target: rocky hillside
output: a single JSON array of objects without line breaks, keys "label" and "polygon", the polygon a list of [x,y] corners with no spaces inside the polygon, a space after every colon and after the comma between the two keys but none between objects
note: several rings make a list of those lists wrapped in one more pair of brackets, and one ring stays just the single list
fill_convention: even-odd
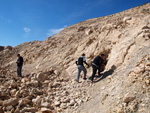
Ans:
[{"label": "rocky hillside", "polygon": [[0,46],[0,51],[4,50],[4,47],[2,46]]},{"label": "rocky hillside", "polygon": [[[13,48],[9,46],[3,48],[0,52],[0,113],[23,113],[27,112],[38,113],[58,113],[56,112],[65,113],[136,113],[149,113],[150,111],[150,58],[150,3],[149,3],[113,15],[91,19],[85,21],[68,27],[59,33],[43,41],[35,41],[22,44]],[[80,77],[80,83],[76,83],[77,67],[75,62],[82,53],[85,53],[87,61],[90,65],[94,58],[101,53],[107,54],[107,61],[106,69],[102,73],[102,77],[95,77],[93,85],[88,80],[84,81]],[[16,76],[16,56],[19,52],[24,59],[23,74],[23,79]],[[87,77],[90,77],[92,73],[92,67],[87,68]]]}]

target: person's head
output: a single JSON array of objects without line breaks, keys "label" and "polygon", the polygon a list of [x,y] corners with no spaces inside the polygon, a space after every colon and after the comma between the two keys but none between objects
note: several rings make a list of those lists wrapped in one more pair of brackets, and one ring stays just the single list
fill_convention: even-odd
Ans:
[{"label": "person's head", "polygon": [[100,55],[102,59],[105,59],[105,54],[102,54]]},{"label": "person's head", "polygon": [[83,56],[85,56],[84,52],[82,55]]},{"label": "person's head", "polygon": [[20,57],[20,54],[17,54],[17,57]]}]

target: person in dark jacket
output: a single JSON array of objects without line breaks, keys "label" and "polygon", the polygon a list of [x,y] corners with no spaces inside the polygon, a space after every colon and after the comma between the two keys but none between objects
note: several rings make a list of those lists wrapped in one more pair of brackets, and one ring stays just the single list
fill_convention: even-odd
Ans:
[{"label": "person in dark jacket", "polygon": [[78,67],[77,80],[78,83],[79,81],[79,79],[81,71],[85,72],[84,73],[84,78],[82,79],[86,80],[86,73],[87,73],[86,69],[83,64],[84,63],[89,66],[88,67],[90,66],[87,64],[85,58],[85,54],[83,53],[81,57],[79,57],[77,61],[76,62],[76,63]]},{"label": "person in dark jacket", "polygon": [[20,54],[17,55],[18,58],[16,64],[17,62],[17,75],[20,77],[22,77],[22,71],[21,73],[22,69],[23,63],[23,58],[24,57],[20,56]]},{"label": "person in dark jacket", "polygon": [[105,59],[105,55],[104,54],[100,54],[102,55],[98,56],[93,60],[92,65],[93,72],[91,78],[91,82],[93,82],[93,80],[98,69],[98,76],[100,76],[100,71],[102,70],[100,70],[103,63]]}]

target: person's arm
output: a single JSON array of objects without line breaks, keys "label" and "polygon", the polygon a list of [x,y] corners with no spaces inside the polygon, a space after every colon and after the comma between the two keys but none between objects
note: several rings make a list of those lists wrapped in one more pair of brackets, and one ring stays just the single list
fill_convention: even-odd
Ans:
[{"label": "person's arm", "polygon": [[16,63],[20,63],[20,60],[19,57]]},{"label": "person's arm", "polygon": [[89,66],[86,61],[85,57],[83,57],[83,61],[89,68]]},{"label": "person's arm", "polygon": [[88,65],[86,61],[82,61],[88,66],[89,68],[89,63]]},{"label": "person's arm", "polygon": [[76,61],[76,65],[78,65],[78,61]]}]

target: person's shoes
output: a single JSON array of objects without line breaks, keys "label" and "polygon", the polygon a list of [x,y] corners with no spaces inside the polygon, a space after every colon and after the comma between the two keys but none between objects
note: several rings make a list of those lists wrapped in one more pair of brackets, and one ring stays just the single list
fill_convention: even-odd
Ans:
[{"label": "person's shoes", "polygon": [[80,83],[78,82],[80,81],[76,80],[77,83]]},{"label": "person's shoes", "polygon": [[99,79],[102,75],[100,74],[98,74]]},{"label": "person's shoes", "polygon": [[85,80],[88,78],[83,78]]},{"label": "person's shoes", "polygon": [[87,78],[90,80],[91,80],[91,77]]}]

